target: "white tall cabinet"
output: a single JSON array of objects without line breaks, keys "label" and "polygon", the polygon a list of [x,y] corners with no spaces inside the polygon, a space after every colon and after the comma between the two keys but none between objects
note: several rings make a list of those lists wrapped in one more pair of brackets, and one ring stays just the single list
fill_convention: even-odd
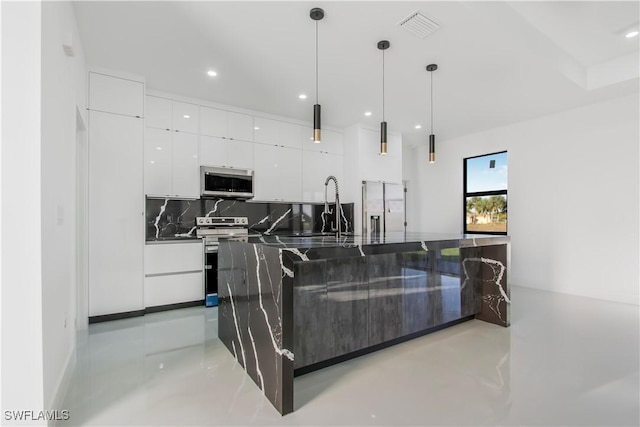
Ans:
[{"label": "white tall cabinet", "polygon": [[144,127],[143,115],[144,82],[121,78],[91,72],[89,78],[89,234],[89,317],[142,310],[144,306],[143,287],[144,202],[143,193],[143,172],[142,168]]}]

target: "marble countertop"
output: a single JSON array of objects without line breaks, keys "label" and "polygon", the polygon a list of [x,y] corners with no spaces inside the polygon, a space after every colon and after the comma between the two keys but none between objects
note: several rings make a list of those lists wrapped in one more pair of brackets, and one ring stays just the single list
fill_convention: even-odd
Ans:
[{"label": "marble countertop", "polygon": [[334,234],[328,235],[260,235],[250,236],[248,242],[256,244],[263,244],[269,246],[293,248],[351,247],[357,247],[410,243],[421,243],[451,241],[456,241],[456,247],[468,247],[494,245],[507,243],[511,240],[509,236],[497,235],[457,234],[442,233],[398,232],[391,232],[375,235],[344,235],[337,239]]},{"label": "marble countertop", "polygon": [[202,238],[194,236],[189,236],[187,237],[164,237],[148,239],[145,242],[145,244],[156,244],[173,243],[196,242],[201,242]]}]

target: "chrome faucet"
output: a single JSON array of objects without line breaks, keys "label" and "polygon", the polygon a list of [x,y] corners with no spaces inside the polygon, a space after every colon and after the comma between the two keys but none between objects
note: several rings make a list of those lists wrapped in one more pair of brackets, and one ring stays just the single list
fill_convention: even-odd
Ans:
[{"label": "chrome faucet", "polygon": [[328,215],[329,211],[327,196],[327,189],[329,181],[333,180],[335,185],[335,209],[337,226],[336,235],[337,239],[341,237],[341,209],[339,199],[339,187],[337,178],[332,175],[326,178],[325,185],[325,206],[323,215]]}]

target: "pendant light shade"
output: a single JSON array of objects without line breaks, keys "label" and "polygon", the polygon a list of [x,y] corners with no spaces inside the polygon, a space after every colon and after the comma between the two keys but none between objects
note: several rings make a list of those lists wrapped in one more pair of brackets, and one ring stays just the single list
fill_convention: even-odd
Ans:
[{"label": "pendant light shade", "polygon": [[380,131],[380,155],[387,155],[387,123],[385,120],[385,70],[384,55],[384,51],[390,47],[390,42],[386,40],[378,41],[377,47],[382,51],[382,119]]},{"label": "pendant light shade", "polygon": [[313,8],[310,12],[311,19],[315,21],[316,30],[315,37],[316,42],[315,49],[316,57],[315,55],[316,89],[316,102],[313,109],[313,120],[314,124],[313,135],[313,143],[321,143],[321,105],[319,104],[318,61],[318,21],[324,18],[324,10],[320,8]]},{"label": "pendant light shade", "polygon": [[430,107],[431,121],[430,119],[431,127],[431,132],[429,136],[429,163],[435,163],[435,136],[433,132],[433,71],[437,70],[438,67],[437,64],[431,64],[426,67],[426,71],[430,72],[430,80],[431,84],[430,97],[431,101],[430,103]]}]

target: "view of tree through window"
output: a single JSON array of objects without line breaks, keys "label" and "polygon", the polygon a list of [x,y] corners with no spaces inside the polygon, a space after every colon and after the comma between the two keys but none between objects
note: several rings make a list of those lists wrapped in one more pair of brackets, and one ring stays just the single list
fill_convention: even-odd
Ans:
[{"label": "view of tree through window", "polygon": [[507,218],[508,214],[507,203],[507,152],[496,153],[473,157],[464,159],[464,204],[465,214],[464,233],[507,234]]}]

